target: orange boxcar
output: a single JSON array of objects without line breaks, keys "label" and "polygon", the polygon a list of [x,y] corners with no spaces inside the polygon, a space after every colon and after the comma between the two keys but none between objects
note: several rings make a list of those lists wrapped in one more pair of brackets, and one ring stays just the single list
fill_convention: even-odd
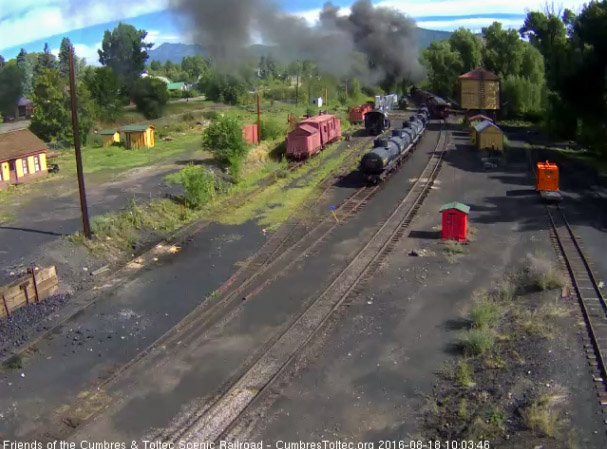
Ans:
[{"label": "orange boxcar", "polygon": [[349,113],[349,121],[355,123],[363,122],[365,114],[371,111],[372,107],[369,105],[361,105],[363,106],[352,107]]},{"label": "orange boxcar", "polygon": [[559,191],[559,170],[557,165],[553,163],[547,162],[537,162],[537,178],[536,191]]}]

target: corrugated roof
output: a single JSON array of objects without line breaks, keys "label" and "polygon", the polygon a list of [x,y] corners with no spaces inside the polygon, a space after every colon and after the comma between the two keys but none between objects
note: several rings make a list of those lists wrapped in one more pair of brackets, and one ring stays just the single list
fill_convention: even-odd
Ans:
[{"label": "corrugated roof", "polygon": [[21,129],[0,134],[0,161],[4,161],[13,159],[30,154],[39,152],[43,152],[47,150],[45,143],[41,140],[28,129]]},{"label": "corrugated roof", "polygon": [[153,126],[149,125],[126,125],[128,126],[123,126],[120,130],[123,132],[141,132],[145,131],[149,128],[154,128]]},{"label": "corrugated roof", "polygon": [[306,132],[310,134],[314,134],[315,133],[319,131],[315,128],[309,125],[304,124],[300,124],[296,130],[301,130]]},{"label": "corrugated roof", "polygon": [[473,79],[478,80],[482,79],[487,80],[499,80],[500,77],[493,73],[483,68],[477,68],[458,77],[461,79]]},{"label": "corrugated roof", "polygon": [[485,120],[481,122],[474,126],[474,129],[478,132],[480,132],[484,130],[489,127],[493,127],[499,130],[499,127],[498,127],[490,121]]},{"label": "corrugated roof", "polygon": [[468,215],[470,211],[470,207],[462,203],[458,202],[452,202],[442,206],[439,211],[440,212],[441,212],[452,209],[456,209]]},{"label": "corrugated roof", "polygon": [[100,135],[113,135],[119,130],[115,129],[107,129],[99,132]]},{"label": "corrugated roof", "polygon": [[311,117],[307,119],[302,121],[301,123],[307,123],[305,122],[312,123],[321,123],[327,121],[334,118],[334,116],[329,114],[325,114],[327,115],[322,115]]}]

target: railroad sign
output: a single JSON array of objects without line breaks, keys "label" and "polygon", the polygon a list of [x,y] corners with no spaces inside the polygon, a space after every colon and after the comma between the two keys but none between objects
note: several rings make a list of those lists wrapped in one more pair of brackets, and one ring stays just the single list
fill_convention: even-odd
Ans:
[{"label": "railroad sign", "polygon": [[339,220],[336,214],[335,215],[336,207],[337,206],[331,205],[330,204],[329,208],[335,220],[339,223]]}]

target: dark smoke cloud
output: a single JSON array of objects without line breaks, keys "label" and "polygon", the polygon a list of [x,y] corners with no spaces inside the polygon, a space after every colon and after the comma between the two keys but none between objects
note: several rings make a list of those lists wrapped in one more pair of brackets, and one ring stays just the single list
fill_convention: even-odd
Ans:
[{"label": "dark smoke cloud", "polygon": [[350,15],[338,16],[339,8],[327,2],[319,16],[318,25],[311,26],[302,18],[286,14],[271,0],[172,0],[174,8],[190,21],[197,44],[207,49],[216,61],[230,68],[238,65],[255,36],[260,36],[265,44],[275,45],[271,54],[282,60],[314,60],[323,72],[339,76],[354,75],[376,81],[386,76],[398,81],[403,80],[415,81],[421,78],[423,71],[418,59],[414,22],[395,10],[373,6],[369,0],[360,0],[352,5]]}]

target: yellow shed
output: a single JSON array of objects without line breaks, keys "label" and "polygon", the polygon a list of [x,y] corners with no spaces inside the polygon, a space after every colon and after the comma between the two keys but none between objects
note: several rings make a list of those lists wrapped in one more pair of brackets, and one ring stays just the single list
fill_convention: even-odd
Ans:
[{"label": "yellow shed", "polygon": [[105,129],[107,130],[103,130],[99,133],[102,137],[103,143],[103,147],[107,147],[112,145],[115,143],[120,143],[120,132],[116,129]]},{"label": "yellow shed", "polygon": [[481,114],[477,114],[472,116],[467,119],[470,125],[470,130],[469,128],[470,135],[470,139],[472,144],[476,144],[476,133],[475,126],[483,121],[487,121],[494,122],[491,118]]},{"label": "yellow shed", "polygon": [[463,109],[474,110],[498,110],[500,107],[500,77],[489,71],[482,68],[479,68],[462,75],[459,77],[460,89],[460,104]]},{"label": "yellow shed", "polygon": [[0,133],[0,189],[9,185],[23,183],[47,175],[47,162],[46,157],[47,147],[41,140],[28,129],[21,129]]},{"label": "yellow shed", "polygon": [[476,138],[476,145],[479,150],[488,149],[503,151],[504,143],[504,138],[503,133],[499,127],[489,121],[483,121],[475,126]]},{"label": "yellow shed", "polygon": [[150,125],[129,125],[120,129],[125,135],[125,147],[129,149],[141,147],[147,147],[149,148],[154,147],[155,143],[154,134],[154,127]]}]

